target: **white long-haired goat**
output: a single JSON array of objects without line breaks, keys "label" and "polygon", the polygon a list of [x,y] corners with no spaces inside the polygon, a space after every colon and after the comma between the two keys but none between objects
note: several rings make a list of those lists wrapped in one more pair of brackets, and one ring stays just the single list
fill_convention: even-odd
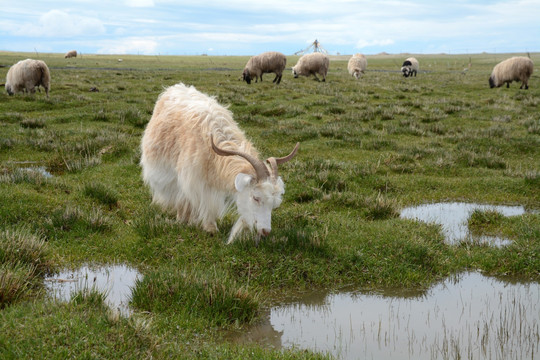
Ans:
[{"label": "white long-haired goat", "polygon": [[240,217],[232,228],[227,242],[232,243],[244,228],[256,229],[259,236],[269,234],[271,230],[271,212],[281,204],[284,191],[284,184],[277,171],[277,165],[288,161],[294,157],[299,147],[299,142],[288,156],[281,158],[268,158],[265,163],[259,159],[259,154],[233,119],[230,111],[222,106],[213,98],[183,84],[177,84],[166,89],[159,97],[155,105],[152,117],[145,130],[141,143],[142,155],[140,163],[143,170],[143,179],[152,191],[153,201],[165,208],[177,211],[177,221],[195,224],[201,224],[206,231],[213,232],[217,231],[216,220],[224,215],[234,200]]}]

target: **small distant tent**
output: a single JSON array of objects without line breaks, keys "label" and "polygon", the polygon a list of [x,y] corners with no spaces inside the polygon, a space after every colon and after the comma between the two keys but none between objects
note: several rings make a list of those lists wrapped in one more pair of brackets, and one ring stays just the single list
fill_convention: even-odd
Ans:
[{"label": "small distant tent", "polygon": [[310,52],[319,52],[324,54],[328,54],[328,51],[322,47],[322,46],[318,40],[316,38],[315,41],[306,48],[302,50],[300,50],[294,53],[296,55],[303,55]]}]

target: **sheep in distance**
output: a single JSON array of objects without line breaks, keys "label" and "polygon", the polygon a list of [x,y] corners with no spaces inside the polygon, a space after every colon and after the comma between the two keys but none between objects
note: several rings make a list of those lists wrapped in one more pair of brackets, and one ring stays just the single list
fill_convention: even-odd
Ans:
[{"label": "sheep in distance", "polygon": [[415,78],[419,69],[419,63],[417,59],[413,57],[408,57],[403,63],[401,68],[401,72],[402,72],[404,77],[408,77],[414,74]]},{"label": "sheep in distance", "polygon": [[254,78],[256,83],[260,77],[262,83],[263,80],[262,75],[265,73],[275,73],[275,77],[273,83],[279,84],[282,78],[282,75],[285,68],[287,59],[285,55],[279,52],[270,51],[272,52],[265,52],[250,58],[244,68],[242,77],[249,85]]},{"label": "sheep in distance", "polygon": [[50,80],[51,78],[49,68],[42,60],[25,59],[27,60],[22,60],[13,65],[7,72],[5,87],[8,94],[11,95],[21,92],[35,93],[36,87],[43,86],[46,92],[47,99],[49,97],[50,85]]},{"label": "sheep in distance", "polygon": [[322,53],[316,52],[309,54],[303,55],[298,61],[296,65],[292,69],[292,71],[294,78],[298,78],[300,76],[308,76],[313,75],[316,80],[320,81],[316,74],[318,74],[323,77],[323,82],[325,81],[329,67],[329,57]]},{"label": "sheep in distance", "polygon": [[501,62],[495,66],[489,79],[490,88],[499,87],[506,83],[508,89],[511,81],[521,81],[522,83],[519,89],[528,89],[528,82],[533,72],[534,65],[532,59],[525,57],[512,57]]},{"label": "sheep in distance", "polygon": [[348,62],[348,71],[350,75],[355,77],[357,79],[361,78],[359,77],[364,74],[366,69],[367,69],[367,60],[365,56],[363,54],[357,53],[350,58]]}]

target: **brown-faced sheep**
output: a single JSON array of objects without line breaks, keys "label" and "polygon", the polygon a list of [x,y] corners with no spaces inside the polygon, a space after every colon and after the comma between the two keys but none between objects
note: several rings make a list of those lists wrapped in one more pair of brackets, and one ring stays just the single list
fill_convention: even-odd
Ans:
[{"label": "brown-faced sheep", "polygon": [[70,50],[72,51],[68,51],[65,55],[65,58],[70,58],[77,57],[77,51],[75,50]]},{"label": "brown-faced sheep", "polygon": [[363,54],[357,53],[350,58],[348,64],[348,71],[350,75],[356,77],[354,78],[359,79],[361,75],[365,74],[364,73],[367,68],[367,60],[365,56]]},{"label": "brown-faced sheep", "polygon": [[274,83],[279,84],[282,78],[282,74],[286,64],[286,56],[279,52],[265,52],[250,58],[245,67],[242,74],[243,80],[250,84],[253,77],[257,83],[259,77],[262,83],[263,80],[262,75],[265,73],[275,73],[276,75],[273,81]]},{"label": "brown-faced sheep", "polygon": [[41,86],[45,87],[47,98],[49,97],[50,83],[50,71],[46,64],[42,60],[25,59],[27,60],[22,60],[15,64],[8,70],[5,87],[8,94],[12,95],[19,92],[26,92],[35,93],[35,88]]},{"label": "brown-faced sheep", "polygon": [[293,76],[296,78],[301,75],[306,77],[312,75],[319,81],[320,81],[316,74],[320,74],[323,78],[323,82],[325,81],[329,67],[329,57],[322,53],[317,52],[309,54],[303,55],[292,69]]},{"label": "brown-faced sheep", "polygon": [[513,57],[499,63],[495,66],[489,79],[490,88],[499,87],[506,83],[508,89],[511,81],[521,81],[522,83],[519,89],[528,89],[528,81],[533,72],[533,64],[532,60],[526,57]]},{"label": "brown-faced sheep", "polygon": [[415,78],[419,69],[419,63],[417,59],[413,57],[408,57],[404,62],[402,66],[401,71],[402,72],[404,77],[408,77],[414,74]]}]

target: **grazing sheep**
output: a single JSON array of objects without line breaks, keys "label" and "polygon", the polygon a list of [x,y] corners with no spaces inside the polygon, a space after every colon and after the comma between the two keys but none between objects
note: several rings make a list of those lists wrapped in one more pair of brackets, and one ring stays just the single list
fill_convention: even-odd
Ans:
[{"label": "grazing sheep", "polygon": [[253,77],[257,83],[259,77],[262,83],[263,80],[262,75],[265,73],[275,73],[276,75],[273,81],[274,83],[279,84],[282,78],[282,74],[286,64],[286,56],[279,52],[264,52],[249,59],[242,73],[243,80],[250,84]]},{"label": "grazing sheep", "polygon": [[70,50],[72,51],[68,51],[65,55],[65,58],[68,58],[77,57],[77,51],[75,50]]},{"label": "grazing sheep", "polygon": [[506,83],[508,89],[511,81],[521,81],[522,83],[519,89],[528,89],[528,81],[533,72],[533,64],[532,60],[526,57],[513,57],[499,63],[495,66],[489,79],[490,88],[499,87]]},{"label": "grazing sheep", "polygon": [[234,202],[240,216],[232,229],[227,243],[232,243],[244,228],[252,229],[257,228],[258,236],[270,234],[271,228],[271,212],[281,204],[284,191],[284,184],[277,171],[277,166],[293,158],[299,147],[299,142],[288,156],[281,158],[269,158],[264,162],[260,160],[257,151],[234,120],[230,111],[219,104],[214,98],[200,92],[193,87],[180,83],[166,89],[158,98],[151,118],[144,132],[141,144],[142,155],[140,161],[144,182],[150,187],[154,202],[166,209],[176,210],[178,221],[193,224],[201,224],[206,231],[213,232],[217,231],[216,220],[221,217],[230,209],[230,205]]},{"label": "grazing sheep", "polygon": [[401,71],[402,72],[404,77],[408,77],[414,74],[415,78],[419,69],[419,64],[416,58],[412,57],[409,57],[404,61],[402,66]]},{"label": "grazing sheep", "polygon": [[12,95],[19,92],[26,92],[35,93],[35,88],[41,86],[45,87],[47,98],[49,97],[50,83],[50,74],[49,69],[45,63],[41,60],[25,59],[27,60],[22,60],[15,64],[8,70],[5,87],[8,94]]},{"label": "grazing sheep", "polygon": [[306,76],[314,75],[315,79],[319,80],[317,73],[323,77],[323,82],[324,82],[328,71],[329,65],[329,58],[327,55],[317,52],[305,55],[304,55],[299,59],[296,65],[291,69],[295,79],[296,78],[301,75]]},{"label": "grazing sheep", "polygon": [[354,78],[359,79],[362,74],[364,74],[364,72],[367,68],[367,60],[365,56],[363,54],[357,53],[350,58],[348,64],[348,71],[350,75],[356,77]]}]

